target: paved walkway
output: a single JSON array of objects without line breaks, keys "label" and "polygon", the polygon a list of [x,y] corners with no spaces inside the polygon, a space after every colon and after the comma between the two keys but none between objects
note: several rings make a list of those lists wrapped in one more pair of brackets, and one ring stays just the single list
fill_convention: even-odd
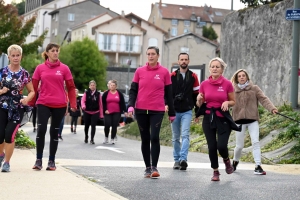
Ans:
[{"label": "paved walkway", "polygon": [[[11,172],[7,173],[0,173],[0,187],[1,199],[10,200],[54,200],[64,200],[68,199],[77,200],[102,199],[109,200],[126,199],[94,183],[90,180],[72,172],[58,165],[56,171],[46,171],[45,167],[40,171],[36,171],[31,169],[35,161],[35,156],[31,150],[27,150],[15,149],[14,153],[10,162],[11,166]],[[45,166],[48,160],[44,159],[42,164]]]}]

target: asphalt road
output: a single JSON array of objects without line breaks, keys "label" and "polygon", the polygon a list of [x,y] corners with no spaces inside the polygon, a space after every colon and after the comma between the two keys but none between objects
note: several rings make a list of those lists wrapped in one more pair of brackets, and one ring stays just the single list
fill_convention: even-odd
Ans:
[{"label": "asphalt road", "polygon": [[[102,144],[104,138],[103,127],[97,127],[97,132],[95,138],[95,145],[87,144],[83,143],[84,137],[84,133],[82,125],[77,128],[77,134],[70,133],[70,127],[66,125],[63,132],[64,141],[60,142],[56,157],[57,164],[67,168],[112,191],[126,198],[134,200],[153,199],[157,200],[164,199],[191,199],[216,200],[238,199],[249,200],[256,199],[276,200],[300,199],[300,175],[293,175],[283,174],[267,171],[267,176],[253,175],[254,164],[245,163],[241,163],[237,171],[230,175],[226,175],[221,157],[219,160],[220,166],[221,182],[214,182],[210,181],[212,174],[209,159],[207,154],[190,152],[188,158],[188,162],[189,166],[187,171],[172,170],[173,163],[172,148],[161,146],[161,150],[158,168],[161,175],[160,179],[147,179],[143,177],[145,167],[143,161],[140,149],[140,142],[119,137],[116,145],[106,144]],[[22,129],[27,131],[31,138],[35,140],[35,133],[33,133],[31,124],[27,123]],[[47,132],[44,154],[44,158],[48,157],[49,147],[49,135]]]}]

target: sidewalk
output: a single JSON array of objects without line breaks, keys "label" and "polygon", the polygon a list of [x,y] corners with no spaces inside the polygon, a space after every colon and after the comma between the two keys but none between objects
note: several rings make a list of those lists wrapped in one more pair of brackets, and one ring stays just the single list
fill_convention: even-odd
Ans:
[{"label": "sidewalk", "polygon": [[15,149],[14,153],[11,160],[11,172],[7,173],[0,172],[0,185],[1,199],[10,200],[42,200],[64,200],[69,199],[76,200],[102,199],[109,200],[126,199],[122,197],[68,170],[58,165],[56,171],[45,171],[47,160],[43,159],[43,169],[40,171],[36,171],[31,169],[35,161],[35,156],[31,150],[27,150]]}]

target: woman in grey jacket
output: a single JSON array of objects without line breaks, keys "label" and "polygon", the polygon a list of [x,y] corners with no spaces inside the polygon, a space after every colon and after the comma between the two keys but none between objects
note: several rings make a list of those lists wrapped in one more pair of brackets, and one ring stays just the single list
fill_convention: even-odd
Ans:
[{"label": "woman in grey jacket", "polygon": [[259,141],[259,125],[258,123],[259,119],[258,106],[258,102],[266,109],[274,114],[278,111],[269,99],[269,98],[265,96],[261,89],[256,85],[251,82],[248,74],[245,69],[241,69],[236,71],[231,80],[234,86],[235,90],[235,94],[236,102],[233,108],[232,113],[233,119],[237,124],[241,124],[242,128],[241,132],[236,132],[236,146],[234,150],[233,167],[235,171],[240,160],[242,150],[244,146],[244,141],[246,128],[248,128],[252,144],[253,151],[253,155],[256,166],[255,167],[254,174],[261,175],[266,175],[266,172],[262,169],[261,164],[261,151]]}]

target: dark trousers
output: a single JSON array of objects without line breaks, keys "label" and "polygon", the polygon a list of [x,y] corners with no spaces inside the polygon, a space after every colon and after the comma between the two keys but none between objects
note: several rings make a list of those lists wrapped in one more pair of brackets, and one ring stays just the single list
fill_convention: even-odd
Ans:
[{"label": "dark trousers", "polygon": [[[150,167],[151,166],[157,167],[160,151],[160,140],[159,136],[161,125],[163,118],[164,114],[136,114],[136,119],[139,127],[141,138],[141,149],[146,167]],[[152,159],[152,166],[151,164],[151,157]],[[151,147],[150,145],[151,142]]]},{"label": "dark trousers", "polygon": [[37,111],[37,107],[35,105],[32,110],[32,120],[33,126],[35,129],[36,125]]},{"label": "dark trousers", "polygon": [[218,132],[216,128],[211,128],[210,125],[210,120],[209,115],[205,115],[203,119],[202,127],[205,135],[208,146],[209,153],[209,157],[211,162],[211,168],[215,169],[219,167],[218,158],[218,151],[221,156],[224,159],[228,158],[229,154],[228,153],[228,142],[231,131],[230,125],[229,124],[224,117],[218,117],[221,122],[226,130],[222,135],[216,133]]},{"label": "dark trousers", "polygon": [[50,135],[49,160],[50,158],[54,161],[58,145],[58,134],[60,125],[62,120],[65,115],[66,111],[66,107],[60,108],[52,108],[42,105],[37,105],[38,123],[38,127],[37,132],[36,141],[37,159],[42,159],[43,155],[43,151],[45,143],[45,137],[47,130],[47,126],[50,115],[51,116]]},{"label": "dark trousers", "polygon": [[[22,108],[19,109],[20,116],[20,120],[16,121],[12,120],[8,120],[8,110],[6,109],[0,108],[0,143],[1,145],[4,141],[7,143],[13,143],[19,127],[21,122],[23,118],[24,113],[24,109]],[[0,153],[2,153],[1,151]]]},{"label": "dark trousers", "polygon": [[104,127],[105,137],[107,137],[109,136],[110,126],[111,128],[111,139],[114,139],[116,135],[117,131],[117,127],[118,127],[121,116],[121,114],[119,111],[118,113],[106,114],[104,116]]},{"label": "dark trousers", "polygon": [[99,118],[99,112],[98,112],[94,114],[89,114],[85,112],[84,115],[85,133],[85,137],[88,138],[89,126],[91,126],[91,139],[93,142],[95,134],[96,130],[96,125]]},{"label": "dark trousers", "polygon": [[76,129],[77,124],[78,116],[71,116],[71,126],[72,128],[74,124],[75,131]]}]

